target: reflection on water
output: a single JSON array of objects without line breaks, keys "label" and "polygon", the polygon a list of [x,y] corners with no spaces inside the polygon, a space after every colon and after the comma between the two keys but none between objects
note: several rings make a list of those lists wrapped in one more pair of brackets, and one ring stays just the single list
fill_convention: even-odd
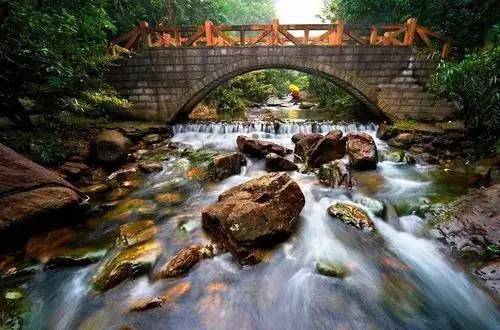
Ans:
[{"label": "reflection on water", "polygon": [[[353,173],[359,185],[352,190],[326,188],[318,185],[314,174],[291,174],[304,193],[306,201],[295,235],[268,254],[262,264],[240,268],[227,253],[203,261],[183,278],[153,281],[146,276],[126,281],[104,294],[95,293],[88,283],[97,266],[51,269],[37,274],[25,284],[32,307],[27,319],[29,329],[117,329],[127,326],[137,329],[334,329],[396,329],[401,328],[424,329],[498,329],[499,315],[493,302],[440,252],[435,242],[422,235],[423,219],[409,213],[397,215],[397,203],[424,198],[430,199],[449,182],[437,180],[436,168],[383,161],[376,171]],[[242,173],[215,184],[201,184],[186,179],[182,156],[166,161],[162,172],[148,176],[132,195],[134,199],[145,200],[151,206],[142,213],[126,213],[117,220],[101,220],[107,225],[87,232],[90,237],[114,224],[118,226],[131,220],[154,219],[159,229],[158,239],[166,246],[161,262],[183,247],[193,243],[206,243],[207,239],[201,228],[200,210],[216,200],[218,195],[227,189],[264,173],[263,161],[251,159]],[[236,150],[236,135],[243,134],[293,147],[289,137],[297,132],[327,132],[338,127],[344,131],[366,131],[374,137],[376,126],[372,124],[339,124],[323,123],[291,123],[276,125],[264,123],[198,124],[180,124],[174,127],[174,141],[185,143],[197,148],[208,147],[219,150]],[[374,219],[377,230],[373,233],[361,232],[329,217],[325,209],[335,201],[356,201],[369,196],[387,204],[386,220],[376,217],[367,209]],[[138,299],[155,297],[166,292],[177,292],[165,306],[144,312],[129,312],[129,306]],[[348,275],[344,278],[321,276],[315,268],[319,259],[342,266]],[[159,204],[155,196],[166,191],[179,193],[186,196],[174,205]],[[376,139],[380,152],[389,150],[384,142]],[[460,192],[464,187],[445,192],[451,194]]]}]

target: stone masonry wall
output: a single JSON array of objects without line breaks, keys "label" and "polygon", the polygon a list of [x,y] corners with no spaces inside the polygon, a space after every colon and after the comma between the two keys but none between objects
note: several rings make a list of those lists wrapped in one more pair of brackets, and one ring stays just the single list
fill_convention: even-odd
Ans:
[{"label": "stone masonry wall", "polygon": [[167,122],[185,118],[194,107],[212,90],[225,81],[246,72],[268,68],[288,68],[320,75],[343,87],[365,104],[369,110],[379,113],[392,120],[406,119],[427,120],[443,120],[453,114],[452,106],[448,103],[433,97],[425,88],[429,76],[435,69],[436,63],[417,59],[410,47],[386,47],[364,46],[340,47],[318,46],[291,46],[281,47],[249,46],[242,47],[156,48],[144,49],[128,58],[120,59],[107,75],[107,80],[125,97],[133,104],[132,115],[137,118]]}]

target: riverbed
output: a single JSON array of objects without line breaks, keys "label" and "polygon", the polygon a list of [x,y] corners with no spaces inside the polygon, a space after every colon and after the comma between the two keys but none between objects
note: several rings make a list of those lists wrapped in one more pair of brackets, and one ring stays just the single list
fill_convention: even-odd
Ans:
[{"label": "riverbed", "polygon": [[[332,121],[289,118],[284,122],[185,123],[174,125],[172,142],[193,148],[216,152],[237,151],[236,138],[241,135],[274,142],[292,149],[291,135],[300,132],[326,133],[337,128],[346,132],[365,132],[374,137],[381,157],[376,170],[352,173],[357,184],[351,189],[322,187],[313,173],[289,172],[299,185],[306,199],[295,233],[289,239],[267,252],[260,264],[240,267],[227,252],[202,261],[182,278],[154,281],[151,274],[180,249],[194,243],[206,244],[210,241],[201,228],[201,209],[215,202],[223,191],[266,173],[263,160],[248,158],[240,174],[216,183],[197,181],[190,172],[187,159],[181,156],[169,157],[163,163],[163,170],[149,175],[137,174],[128,179],[128,192],[105,211],[90,213],[82,225],[73,228],[78,238],[77,247],[110,253],[119,226],[131,222],[151,219],[159,229],[156,238],[162,245],[162,255],[151,272],[126,281],[105,292],[99,292],[90,284],[102,261],[83,266],[45,268],[30,272],[28,276],[2,284],[2,321],[13,328],[42,329],[397,329],[498,329],[500,315],[494,301],[480,284],[452,261],[445,248],[434,238],[424,212],[437,203],[445,202],[467,191],[466,183],[434,166],[409,164],[399,159],[385,143],[374,136],[378,125],[371,123],[341,123]],[[348,201],[366,209],[377,229],[371,233],[360,231],[329,216],[325,210],[336,201]],[[172,298],[163,306],[140,312],[130,311],[135,302],[166,293]],[[320,260],[342,265],[348,274],[343,278],[320,275],[315,264]],[[384,203],[383,215],[374,215],[366,200]],[[91,205],[102,205],[113,191],[91,199]],[[179,196],[173,204],[157,198],[162,195]]]}]

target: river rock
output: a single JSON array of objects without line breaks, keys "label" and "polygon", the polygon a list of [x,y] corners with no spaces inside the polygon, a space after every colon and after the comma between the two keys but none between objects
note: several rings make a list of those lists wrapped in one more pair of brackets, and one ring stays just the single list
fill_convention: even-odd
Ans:
[{"label": "river rock", "polygon": [[495,245],[500,245],[500,213],[499,209],[500,201],[500,184],[496,184],[488,188],[476,190],[458,199],[447,206],[446,211],[439,215],[434,221],[436,227],[443,239],[451,248],[460,252],[472,252],[481,255],[487,254],[487,247]]},{"label": "river rock", "polygon": [[148,241],[152,239],[156,236],[158,232],[158,228],[154,225],[154,221],[146,220],[144,221],[139,221],[122,225],[119,231],[119,237],[117,240],[118,245],[125,247],[129,247]]},{"label": "river rock", "polygon": [[202,252],[201,254],[202,247],[197,245],[193,245],[188,247],[181,250],[166,263],[160,270],[156,277],[159,278],[170,278],[177,277],[181,276],[186,273],[200,261],[202,256]]},{"label": "river rock", "polygon": [[266,170],[270,172],[289,171],[294,171],[298,170],[298,168],[296,164],[289,160],[276,154],[272,153],[271,153],[266,156],[265,160],[265,164]]},{"label": "river rock", "polygon": [[414,134],[408,133],[401,133],[387,142],[388,145],[397,148],[406,149],[416,142],[416,139]]},{"label": "river rock", "polygon": [[329,215],[357,228],[362,230],[366,229],[366,230],[370,231],[374,229],[374,225],[367,213],[355,205],[349,203],[339,202],[329,206],[328,211]]},{"label": "river rock", "polygon": [[[0,236],[3,240],[4,247],[7,239],[14,240],[18,237],[24,237],[42,227],[54,225],[57,217],[65,211],[75,210],[84,201],[80,193],[75,187],[55,173],[41,166],[34,163],[10,149],[0,144]],[[74,223],[74,216],[69,222]],[[68,224],[68,219],[64,222]]]},{"label": "river rock", "polygon": [[151,173],[159,172],[162,170],[163,166],[161,161],[151,160],[143,160],[138,163],[138,166],[140,170],[144,173],[150,174]]},{"label": "river rock", "polygon": [[85,173],[90,169],[90,167],[83,163],[71,162],[66,162],[60,169],[63,173],[69,176],[74,178],[82,176]]},{"label": "river rock", "polygon": [[160,135],[158,134],[150,134],[146,136],[142,139],[146,144],[152,144],[159,143],[162,139]]},{"label": "river rock", "polygon": [[237,152],[233,152],[219,155],[213,157],[212,161],[213,169],[213,175],[214,179],[219,180],[223,180],[233,175],[241,174],[241,167],[247,165],[247,160],[241,153]]},{"label": "river rock", "polygon": [[381,123],[378,127],[376,134],[376,137],[383,140],[387,140],[395,136],[395,131],[397,130],[394,130],[393,126],[390,125],[385,123]]},{"label": "river rock", "polygon": [[162,251],[162,246],[159,241],[153,240],[122,250],[116,251],[106,258],[104,262],[99,268],[96,274],[92,279],[92,282],[95,288],[99,290],[106,291],[116,286],[127,279],[144,273],[151,269]]},{"label": "river rock", "polygon": [[275,244],[291,235],[305,202],[304,196],[297,183],[292,180],[289,175],[283,172],[264,175],[232,188],[220,195],[217,203],[202,211],[202,223],[205,230],[210,234],[232,254],[233,258],[241,264],[255,263],[251,256],[254,249]]},{"label": "river rock", "polygon": [[500,297],[500,260],[496,260],[487,264],[475,272],[485,281],[486,286],[492,290],[496,295]]},{"label": "river rock", "polygon": [[334,131],[330,132],[323,138],[317,141],[310,149],[307,154],[307,161],[310,168],[318,168],[322,165],[334,160],[342,158],[345,154],[346,150],[346,139],[342,138],[343,133],[339,129]]},{"label": "river rock", "polygon": [[301,133],[294,133],[296,134],[292,135],[291,140],[294,144],[296,143],[303,138],[313,133],[305,133],[299,132]]},{"label": "river rock", "polygon": [[301,102],[299,106],[299,109],[310,109],[314,107],[315,105],[314,103],[308,102]]},{"label": "river rock", "polygon": [[250,156],[259,158],[263,158],[270,153],[274,153],[284,157],[287,154],[291,153],[291,150],[275,143],[266,141],[258,140],[251,139],[244,136],[238,136],[237,140],[237,144],[240,151]]},{"label": "river rock", "polygon": [[377,148],[375,142],[372,137],[368,134],[363,132],[364,133],[347,133],[347,139],[346,150],[349,155],[351,164],[355,169],[360,170],[375,169],[377,165],[378,159]]},{"label": "river rock", "polygon": [[108,164],[120,162],[126,158],[127,154],[132,146],[132,142],[126,137],[116,130],[105,130],[97,135],[92,144],[93,153],[97,161]]},{"label": "river rock", "polygon": [[319,259],[317,260],[316,261],[316,268],[319,274],[326,276],[341,278],[345,278],[347,275],[347,271],[345,267],[343,265],[336,263]]},{"label": "river rock", "polygon": [[308,153],[317,142],[325,138],[324,137],[324,136],[320,134],[314,133],[309,133],[298,140],[296,144],[295,143],[295,148],[294,152],[297,157],[300,158],[301,161],[306,162]]},{"label": "river rock", "polygon": [[336,160],[322,165],[319,169],[318,174],[318,178],[322,184],[327,186],[334,187],[341,187],[352,188],[353,182],[351,175],[347,167],[342,160]]}]

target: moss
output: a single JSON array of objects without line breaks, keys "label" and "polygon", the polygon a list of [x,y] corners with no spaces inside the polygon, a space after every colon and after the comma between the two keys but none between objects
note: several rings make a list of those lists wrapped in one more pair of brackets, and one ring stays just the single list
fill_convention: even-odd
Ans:
[{"label": "moss", "polygon": [[23,327],[26,314],[29,312],[29,307],[28,302],[26,298],[26,292],[19,288],[10,288],[6,289],[0,290],[0,329],[22,329]]},{"label": "moss", "polygon": [[393,127],[398,130],[412,130],[416,128],[418,124],[416,121],[412,120],[402,120],[394,123]]}]

